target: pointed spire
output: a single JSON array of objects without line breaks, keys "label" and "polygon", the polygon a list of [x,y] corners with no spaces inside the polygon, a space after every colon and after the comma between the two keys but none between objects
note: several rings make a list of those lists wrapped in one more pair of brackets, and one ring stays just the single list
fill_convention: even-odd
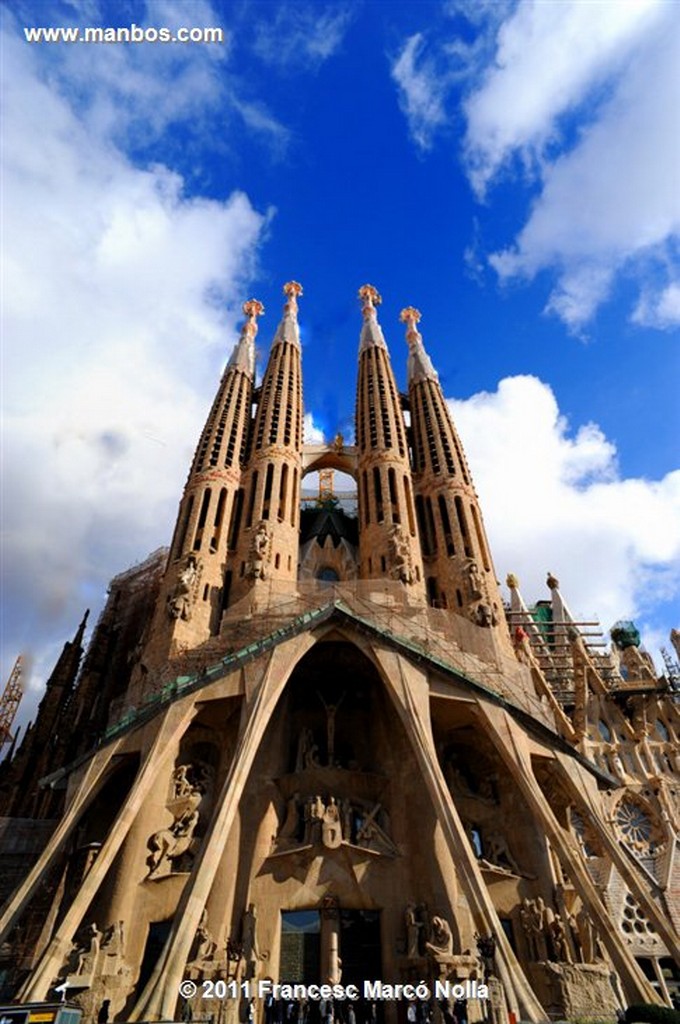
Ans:
[{"label": "pointed spire", "polygon": [[289,281],[284,285],[282,290],[287,297],[283,312],[283,316],[278,327],[273,341],[273,345],[286,342],[300,348],[300,340],[297,316],[298,311],[297,298],[303,294],[302,285],[295,281]]},{"label": "pointed spire", "polygon": [[242,308],[246,320],[242,328],[240,337],[227,364],[227,369],[234,368],[240,369],[252,379],[255,371],[255,340],[258,330],[257,317],[263,315],[265,311],[263,304],[254,298],[243,303]]},{"label": "pointed spire", "polygon": [[362,313],[364,320],[360,338],[360,352],[366,348],[377,346],[387,349],[386,343],[380,326],[377,319],[377,307],[383,300],[374,285],[366,284],[359,289],[358,295],[362,303]]},{"label": "pointed spire", "polygon": [[78,647],[82,646],[85,631],[88,619],[90,613],[90,609],[86,609],[82,620],[75,635],[73,643]]},{"label": "pointed spire", "polygon": [[401,311],[400,320],[406,324],[406,339],[409,347],[408,370],[408,379],[409,383],[425,379],[430,379],[438,381],[438,376],[424,347],[422,337],[416,326],[421,318],[421,313],[411,305]]}]

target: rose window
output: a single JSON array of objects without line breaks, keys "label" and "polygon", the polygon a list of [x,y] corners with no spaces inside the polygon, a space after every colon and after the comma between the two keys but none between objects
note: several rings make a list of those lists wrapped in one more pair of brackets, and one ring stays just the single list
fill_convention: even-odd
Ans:
[{"label": "rose window", "polygon": [[654,828],[649,816],[636,802],[623,800],[619,805],[616,811],[616,823],[626,842],[642,853],[652,853],[656,845],[653,839]]}]

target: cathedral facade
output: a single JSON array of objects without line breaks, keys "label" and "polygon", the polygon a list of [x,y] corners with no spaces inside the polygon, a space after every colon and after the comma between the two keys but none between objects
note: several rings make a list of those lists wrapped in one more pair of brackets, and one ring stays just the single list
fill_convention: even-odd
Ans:
[{"label": "cathedral facade", "polygon": [[[606,1018],[633,1003],[673,1004],[680,984],[680,799],[679,710],[672,680],[658,676],[631,623],[620,625],[606,651],[589,623],[575,621],[551,573],[546,600],[528,606],[513,575],[503,601],[469,465],[419,330],[420,313],[411,306],[402,311],[408,350],[408,392],[399,392],[378,315],[379,293],[363,286],[354,443],[304,444],[298,283],[290,282],[262,382],[255,381],[255,342],[262,305],[253,299],[243,305],[245,321],[196,448],[170,546],[117,577],[81,665],[84,622],[55,667],[34,725],[0,772],[0,837],[5,905],[0,920],[0,969],[6,999],[46,1001],[62,983],[89,1021],[251,1020],[320,1020],[321,1008],[297,995],[286,1018],[266,994],[273,983],[351,987],[352,1000],[325,1000],[324,1018],[348,1022],[447,1019],[464,1011],[469,1022]],[[357,487],[351,508],[330,491],[311,504],[300,499],[306,473],[350,475]],[[406,998],[382,999],[374,983],[407,986]]]}]

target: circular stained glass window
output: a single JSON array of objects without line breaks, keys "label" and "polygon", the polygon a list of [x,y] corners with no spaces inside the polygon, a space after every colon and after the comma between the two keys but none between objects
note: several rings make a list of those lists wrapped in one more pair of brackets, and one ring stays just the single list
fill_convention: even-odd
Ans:
[{"label": "circular stained glass window", "polygon": [[623,801],[619,806],[616,812],[616,820],[620,830],[627,841],[638,847],[645,846],[649,847],[652,834],[652,823],[649,817],[639,805],[631,801]]}]

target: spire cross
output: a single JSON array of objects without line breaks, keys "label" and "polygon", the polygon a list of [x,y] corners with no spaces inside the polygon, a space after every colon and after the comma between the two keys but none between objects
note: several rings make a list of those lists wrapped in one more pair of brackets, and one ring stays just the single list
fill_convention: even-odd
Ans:
[{"label": "spire cross", "polygon": [[287,300],[284,306],[284,313],[290,314],[296,316],[298,311],[297,298],[303,294],[303,289],[301,283],[294,281],[289,281],[284,285],[282,290],[287,297]]},{"label": "spire cross", "polygon": [[362,312],[365,319],[371,318],[377,318],[376,309],[375,307],[381,303],[382,299],[376,288],[370,284],[366,284],[359,289],[358,295],[362,302]]},{"label": "spire cross", "polygon": [[406,337],[409,345],[412,345],[421,337],[416,325],[421,321],[421,312],[412,306],[408,306],[401,311],[400,316],[400,320],[407,325]]},{"label": "spire cross", "polygon": [[264,305],[257,299],[251,299],[243,303],[242,310],[247,319],[242,331],[246,336],[254,337],[258,331],[257,317],[263,315],[265,311]]}]

